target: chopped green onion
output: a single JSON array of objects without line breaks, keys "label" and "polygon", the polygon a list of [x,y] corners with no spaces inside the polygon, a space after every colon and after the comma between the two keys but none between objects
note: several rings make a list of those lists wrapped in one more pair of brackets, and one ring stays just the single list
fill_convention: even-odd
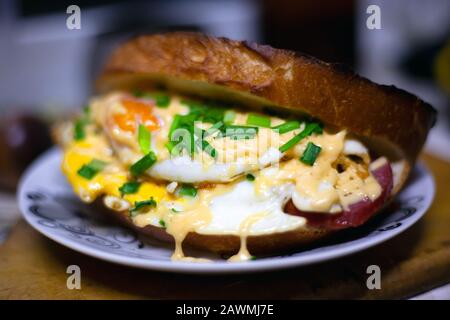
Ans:
[{"label": "chopped green onion", "polygon": [[74,127],[74,139],[78,141],[84,139],[86,135],[85,132],[85,127],[86,123],[84,119],[80,119],[76,121]]},{"label": "chopped green onion", "polygon": [[170,96],[162,92],[145,92],[137,90],[133,93],[135,97],[140,98],[146,98],[154,100],[157,107],[163,108],[167,108],[168,107],[170,103]]},{"label": "chopped green onion", "polygon": [[104,170],[102,169],[108,164],[105,162],[97,159],[93,159],[89,164],[89,166],[98,171]]},{"label": "chopped green onion", "polygon": [[233,123],[236,117],[236,112],[232,111],[233,110],[229,110],[225,112],[223,120],[225,123],[229,124]]},{"label": "chopped green onion", "polygon": [[242,139],[251,139],[255,137],[255,136],[258,132],[258,127],[245,126],[237,125],[230,125],[225,127],[224,131],[224,135],[225,137],[229,137],[235,140]]},{"label": "chopped green onion", "polygon": [[308,165],[312,166],[314,163],[321,150],[321,147],[318,146],[311,142],[309,142],[303,154],[300,159],[300,161]]},{"label": "chopped green onion", "polygon": [[150,132],[144,125],[140,124],[138,128],[138,140],[141,151],[145,154],[147,154],[150,152],[151,144],[151,134]]},{"label": "chopped green onion", "polygon": [[174,208],[171,208],[171,210],[172,212],[177,213],[182,212]]},{"label": "chopped green onion", "polygon": [[204,130],[203,136],[204,138],[208,136],[212,135],[217,132],[221,132],[220,131],[224,125],[224,123],[222,122],[218,122],[212,126],[205,131]]},{"label": "chopped green onion", "polygon": [[[225,109],[199,102],[182,100],[181,102],[189,107],[189,113],[185,115],[176,115],[173,120],[169,130],[168,138],[169,144],[166,146],[171,153],[174,147],[178,145],[177,141],[174,141],[173,133],[178,129],[184,129],[189,131],[191,142],[190,146],[185,143],[176,150],[181,150],[186,149],[191,155],[199,150],[207,150],[212,157],[215,157],[216,152],[209,144],[208,142],[202,142],[205,136],[210,135],[218,131],[223,125],[223,121]],[[198,133],[194,129],[194,125],[195,121],[201,121],[214,124],[213,126],[206,131],[202,130],[202,137],[197,137]]]},{"label": "chopped green onion", "polygon": [[[169,130],[168,139],[168,144],[165,145],[169,150],[171,154],[174,147],[178,145],[178,141],[174,140],[175,137],[173,136],[174,132],[178,129],[183,129],[188,131],[190,135],[191,144],[189,149],[189,147],[184,140],[183,143],[177,150],[181,151],[182,149],[186,149],[191,155],[195,151],[193,131],[194,131],[194,124],[195,118],[190,115],[175,115],[174,119]],[[182,137],[177,137],[180,138]]]},{"label": "chopped green onion", "polygon": [[100,171],[107,165],[107,163],[103,161],[95,159],[92,160],[92,161],[87,164],[85,164],[77,171],[78,175],[79,175],[89,180],[90,180]]},{"label": "chopped green onion", "polygon": [[300,123],[297,121],[289,121],[274,127],[272,127],[273,130],[277,130],[279,134],[283,134],[297,129],[300,128]]},{"label": "chopped green onion", "polygon": [[156,106],[162,108],[166,108],[168,107],[170,103],[170,99],[169,95],[161,93],[154,93],[153,95],[152,93],[152,98],[155,100]]},{"label": "chopped green onion", "polygon": [[166,143],[165,142],[165,147],[166,147],[170,155],[171,154],[172,154],[173,149],[174,151],[175,143],[171,141],[170,141]]},{"label": "chopped green onion", "polygon": [[197,194],[197,189],[193,186],[189,184],[183,184],[180,188],[178,192],[178,194],[184,196],[195,197]]},{"label": "chopped green onion", "polygon": [[77,174],[89,180],[91,180],[98,172],[90,167],[86,165],[83,165],[77,172]]},{"label": "chopped green onion", "polygon": [[123,194],[133,194],[137,192],[138,191],[141,184],[138,182],[126,182],[128,183],[124,183],[119,189],[119,191]]},{"label": "chopped green onion", "polygon": [[271,121],[270,117],[268,117],[256,114],[249,114],[247,118],[247,120],[246,124],[249,125],[253,125],[261,127],[265,127],[269,128],[271,125]]},{"label": "chopped green onion", "polygon": [[174,118],[169,129],[169,141],[171,141],[171,138],[173,133],[178,127],[181,121],[182,117],[181,115],[177,114]]},{"label": "chopped green onion", "polygon": [[303,139],[313,133],[322,133],[322,129],[320,125],[317,123],[308,123],[303,131],[298,134],[291,139],[280,147],[279,149],[282,153],[287,151],[288,150],[293,147]]},{"label": "chopped green onion", "polygon": [[83,116],[75,122],[74,127],[74,131],[73,136],[74,140],[78,141],[84,139],[86,135],[85,130],[85,126],[89,123],[90,109],[89,105],[86,105],[83,109]]},{"label": "chopped green onion", "polygon": [[201,149],[207,153],[209,155],[214,158],[216,158],[217,154],[217,151],[211,146],[209,142],[205,140],[205,138],[208,134],[208,132],[202,129],[196,128],[197,129],[195,130],[200,132],[200,136],[195,142],[198,144],[200,144]]},{"label": "chopped green onion", "polygon": [[249,174],[246,175],[246,179],[249,181],[254,181],[255,180],[255,176],[254,175],[249,173]]},{"label": "chopped green onion", "polygon": [[166,228],[166,224],[164,220],[160,219],[159,222],[160,225],[164,228]]},{"label": "chopped green onion", "polygon": [[201,142],[201,146],[202,150],[206,152],[208,154],[213,158],[215,158],[217,157],[217,153],[216,149],[215,149],[204,139],[202,139]]},{"label": "chopped green onion", "polygon": [[133,176],[138,176],[148,169],[149,168],[155,163],[157,159],[155,153],[151,151],[135,163],[130,167],[130,172],[131,172]]},{"label": "chopped green onion", "polygon": [[140,201],[135,202],[134,207],[135,208],[130,209],[131,215],[134,216],[138,213],[136,212],[142,209],[142,208],[149,207],[153,207],[153,208],[157,206],[157,202],[152,197],[148,200]]},{"label": "chopped green onion", "polygon": [[216,106],[210,103],[191,101],[182,100],[181,102],[189,107],[190,111],[188,115],[194,118],[193,121],[201,121],[209,123],[215,123],[223,121],[225,110],[224,108]]},{"label": "chopped green onion", "polygon": [[251,255],[250,260],[255,261],[253,260],[257,260],[257,257],[256,256],[252,256]]}]

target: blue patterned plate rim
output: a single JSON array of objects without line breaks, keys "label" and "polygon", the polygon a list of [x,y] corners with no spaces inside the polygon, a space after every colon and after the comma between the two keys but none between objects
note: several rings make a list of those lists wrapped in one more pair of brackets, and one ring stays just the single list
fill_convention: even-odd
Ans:
[{"label": "blue patterned plate rim", "polygon": [[143,242],[129,230],[103,222],[99,222],[93,217],[85,213],[87,206],[78,201],[60,170],[61,152],[58,148],[52,148],[36,160],[25,172],[19,185],[18,202],[23,216],[32,227],[47,237],[62,245],[84,254],[114,263],[146,269],[172,272],[209,274],[214,273],[235,273],[265,271],[309,265],[356,253],[379,244],[401,233],[419,220],[431,205],[435,192],[435,184],[432,176],[426,167],[420,163],[416,165],[407,184],[397,197],[397,208],[382,218],[370,222],[370,228],[361,235],[351,239],[289,254],[260,258],[249,262],[229,263],[219,258],[210,263],[179,262],[170,260],[171,247],[156,241],[151,243]]}]

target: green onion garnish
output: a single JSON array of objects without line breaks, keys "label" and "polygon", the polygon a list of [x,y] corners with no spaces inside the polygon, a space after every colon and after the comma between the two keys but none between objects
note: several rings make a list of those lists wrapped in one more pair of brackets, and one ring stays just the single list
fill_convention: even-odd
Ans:
[{"label": "green onion garnish", "polygon": [[173,120],[169,130],[169,141],[171,141],[171,139],[173,132],[177,129],[182,118],[182,116],[178,114],[173,118]]},{"label": "green onion garnish", "polygon": [[[210,150],[209,154],[215,158],[216,151],[210,147],[209,143],[205,143],[201,142],[205,136],[210,135],[218,131],[223,125],[225,109],[208,103],[182,100],[181,102],[189,107],[189,113],[185,115],[176,115],[173,120],[169,130],[168,138],[169,144],[166,146],[172,155],[173,147],[178,146],[177,150],[187,150],[191,155],[199,150]],[[190,146],[184,141],[179,142],[174,140],[178,137],[174,137],[173,134],[178,129],[184,129],[188,131],[190,135]],[[202,130],[202,136],[198,137],[196,130],[194,130],[194,123],[198,121],[215,124],[206,131]]]},{"label": "green onion garnish", "polygon": [[138,140],[141,151],[145,154],[147,154],[150,152],[151,144],[151,134],[150,132],[144,125],[140,124],[138,128]]},{"label": "green onion garnish", "polygon": [[194,197],[197,195],[197,189],[193,186],[189,184],[183,184],[178,191],[179,195],[185,196]]},{"label": "green onion garnish", "polygon": [[88,165],[92,168],[98,171],[104,170],[102,169],[108,164],[105,162],[97,159],[93,159]]},{"label": "green onion garnish", "polygon": [[140,201],[135,202],[135,204],[134,208],[130,209],[131,215],[134,216],[138,213],[136,212],[142,209],[142,208],[149,207],[153,207],[153,208],[157,206],[157,202],[152,197],[148,200]]},{"label": "green onion garnish", "polygon": [[223,135],[226,137],[229,137],[235,140],[242,139],[251,139],[255,137],[255,136],[258,132],[258,127],[245,126],[237,125],[228,125],[230,126],[225,126]]},{"label": "green onion garnish", "polygon": [[246,179],[249,181],[254,181],[255,180],[255,176],[254,175],[249,173],[249,174],[246,175]]},{"label": "green onion garnish", "polygon": [[171,141],[170,141],[166,143],[165,142],[165,147],[166,147],[170,155],[171,153],[172,155],[172,152],[175,146],[175,143]]},{"label": "green onion garnish", "polygon": [[166,224],[164,220],[160,219],[159,222],[160,225],[164,228],[166,228]]},{"label": "green onion garnish", "polygon": [[86,122],[84,119],[80,119],[76,121],[74,127],[74,139],[78,141],[84,139],[86,135],[85,132],[85,128]]},{"label": "green onion garnish", "polygon": [[208,154],[213,158],[215,158],[217,157],[217,153],[216,149],[215,149],[204,139],[202,139],[201,143],[201,147],[203,151],[204,151]]},{"label": "green onion garnish", "polygon": [[321,150],[321,147],[318,146],[311,142],[309,142],[303,154],[300,158],[299,160],[304,163],[311,166],[313,165],[315,161]]},{"label": "green onion garnish", "polygon": [[200,136],[195,142],[201,146],[199,147],[209,155],[214,158],[216,158],[217,154],[217,152],[210,144],[205,138],[208,134],[208,132],[202,129],[196,128],[196,130],[194,131],[200,132]]},{"label": "green onion garnish", "polygon": [[200,102],[188,100],[182,100],[181,103],[187,105],[190,110],[188,116],[192,116],[196,121],[201,121],[209,123],[216,123],[220,121],[223,121],[225,110],[224,108],[220,107],[209,102]]},{"label": "green onion garnish", "polygon": [[224,115],[223,121],[228,124],[229,124],[233,123],[236,117],[236,112],[232,111],[233,110],[229,110],[225,112]]},{"label": "green onion garnish", "polygon": [[169,106],[170,102],[170,97],[166,94],[160,93],[156,93],[152,95],[152,97],[155,101],[157,107],[163,108],[167,108]]},{"label": "green onion garnish", "polygon": [[247,120],[246,124],[248,125],[252,125],[261,127],[265,127],[269,128],[271,124],[271,119],[268,117],[256,114],[249,114],[247,118]]},{"label": "green onion garnish", "polygon": [[170,99],[169,95],[166,94],[161,92],[149,92],[135,91],[134,94],[137,98],[146,98],[154,100],[157,107],[163,108],[167,108],[168,107],[170,103]]},{"label": "green onion garnish", "polygon": [[135,163],[130,167],[130,172],[131,172],[133,176],[138,176],[148,169],[149,168],[155,163],[157,159],[155,153],[151,151]]},{"label": "green onion garnish", "polygon": [[84,139],[86,135],[85,131],[85,127],[89,122],[90,113],[90,109],[89,105],[85,105],[83,109],[83,114],[81,118],[77,120],[76,121],[74,125],[74,131],[73,136],[74,140],[78,141]]},{"label": "green onion garnish", "polygon": [[174,208],[171,208],[171,210],[172,212],[177,213],[182,212]]},{"label": "green onion garnish", "polygon": [[221,132],[220,130],[223,128],[224,124],[224,123],[220,121],[213,125],[211,127],[204,131],[203,136],[204,138],[211,135],[215,134],[217,132]]},{"label": "green onion garnish", "polygon": [[77,171],[78,175],[79,175],[89,180],[90,180],[99,172],[86,165],[84,165]]},{"label": "green onion garnish", "polygon": [[285,152],[294,146],[298,143],[303,139],[313,133],[322,133],[322,129],[320,125],[317,123],[308,123],[303,131],[298,134],[291,139],[279,148],[280,152]]},{"label": "green onion garnish", "polygon": [[79,175],[89,180],[90,180],[100,171],[107,165],[107,163],[103,161],[95,159],[92,160],[92,161],[87,164],[85,164],[77,171],[78,175]]},{"label": "green onion garnish", "polygon": [[277,130],[279,134],[283,134],[297,129],[300,128],[300,122],[296,121],[289,121],[274,127],[272,127],[273,130]]},{"label": "green onion garnish", "polygon": [[141,184],[138,182],[126,182],[128,183],[124,183],[119,189],[122,195],[125,194],[133,194],[137,192],[138,191]]}]

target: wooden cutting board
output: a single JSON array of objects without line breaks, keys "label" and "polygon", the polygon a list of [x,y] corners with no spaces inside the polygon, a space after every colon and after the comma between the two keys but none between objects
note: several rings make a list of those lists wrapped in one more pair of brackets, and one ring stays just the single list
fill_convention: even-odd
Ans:
[{"label": "wooden cutting board", "polygon": [[[4,245],[0,246],[0,298],[19,299],[118,299],[141,298],[159,299],[214,298],[251,298],[255,299],[276,298],[338,299],[357,298],[405,298],[446,283],[450,282],[450,197],[448,193],[448,184],[450,180],[450,166],[446,163],[424,155],[423,160],[433,172],[436,180],[437,190],[436,198],[431,208],[424,218],[404,233],[385,243],[355,255],[312,266],[276,272],[223,276],[196,276],[165,273],[135,269],[116,265],[85,256],[57,244],[40,235],[23,221],[19,222]],[[381,271],[381,290],[368,290],[366,286],[367,277],[366,268],[372,264],[380,265]],[[81,290],[69,290],[66,286],[67,276],[66,267],[73,264],[79,265],[81,269]]]}]

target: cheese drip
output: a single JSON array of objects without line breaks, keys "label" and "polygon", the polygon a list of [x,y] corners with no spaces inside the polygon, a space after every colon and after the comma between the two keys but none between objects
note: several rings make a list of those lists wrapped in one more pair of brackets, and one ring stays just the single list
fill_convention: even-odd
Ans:
[{"label": "cheese drip", "polygon": [[360,174],[361,166],[351,161],[347,161],[347,166],[343,172],[338,172],[336,163],[344,151],[346,132],[342,131],[336,134],[325,134],[309,137],[296,146],[291,152],[295,155],[301,155],[310,141],[321,148],[321,152],[312,166],[306,164],[294,158],[281,164],[279,169],[271,168],[262,171],[255,182],[256,190],[260,193],[274,186],[290,182],[295,183],[295,190],[292,195],[293,203],[299,210],[326,213],[336,213],[348,209],[350,205],[365,198],[376,199],[381,193],[381,187],[366,167],[365,176]]},{"label": "cheese drip", "polygon": [[262,213],[257,213],[245,219],[242,223],[240,227],[240,240],[241,242],[239,252],[228,259],[228,261],[233,262],[248,261],[253,257],[248,250],[247,245],[247,239],[251,226],[269,214],[266,212],[260,212]]}]

